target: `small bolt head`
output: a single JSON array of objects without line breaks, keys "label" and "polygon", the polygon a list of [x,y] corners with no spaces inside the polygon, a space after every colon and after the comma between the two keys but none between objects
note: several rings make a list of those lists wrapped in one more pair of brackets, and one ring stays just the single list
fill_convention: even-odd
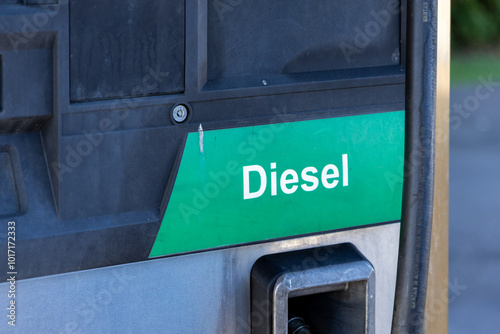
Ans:
[{"label": "small bolt head", "polygon": [[186,120],[188,115],[188,110],[186,106],[182,105],[177,105],[172,111],[172,115],[174,120],[179,123],[180,123]]}]

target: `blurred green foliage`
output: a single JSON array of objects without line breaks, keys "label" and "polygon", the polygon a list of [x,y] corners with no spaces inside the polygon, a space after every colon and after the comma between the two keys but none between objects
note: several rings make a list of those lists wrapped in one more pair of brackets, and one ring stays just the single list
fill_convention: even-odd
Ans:
[{"label": "blurred green foliage", "polygon": [[479,46],[491,46],[500,44],[500,0],[451,0],[451,44],[453,49],[464,48],[469,48]]}]

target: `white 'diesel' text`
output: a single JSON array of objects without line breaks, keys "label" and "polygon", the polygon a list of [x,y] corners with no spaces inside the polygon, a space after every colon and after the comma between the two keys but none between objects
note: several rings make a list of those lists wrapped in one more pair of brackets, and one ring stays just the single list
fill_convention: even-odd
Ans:
[{"label": "white 'diesel' text", "polygon": [[[328,164],[321,170],[321,175],[315,176],[318,172],[317,168],[313,167],[306,167],[300,172],[300,177],[304,182],[299,185],[299,175],[294,169],[287,169],[281,175],[279,179],[279,184],[281,191],[285,194],[291,194],[295,193],[299,186],[306,192],[314,191],[318,188],[320,181],[324,188],[329,189],[335,188],[339,182],[338,178],[340,177],[339,169],[334,164]],[[266,171],[261,165],[253,165],[249,166],[243,166],[243,196],[244,200],[257,198],[263,195],[267,188],[267,176]],[[270,164],[270,176],[271,196],[276,196],[278,193],[278,187],[276,167],[276,163],[274,162]],[[342,154],[342,186],[348,186],[348,154]],[[260,185],[257,191],[250,191],[250,173],[258,173],[260,181]]]}]

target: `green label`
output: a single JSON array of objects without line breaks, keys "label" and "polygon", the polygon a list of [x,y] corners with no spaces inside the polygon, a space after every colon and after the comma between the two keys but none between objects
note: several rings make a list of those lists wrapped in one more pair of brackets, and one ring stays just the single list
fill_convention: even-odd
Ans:
[{"label": "green label", "polygon": [[153,257],[238,244],[353,227],[377,223],[399,220],[401,215],[404,143],[404,111],[355,116],[208,131],[201,129],[197,132],[188,134],[164,218],[150,255]]}]

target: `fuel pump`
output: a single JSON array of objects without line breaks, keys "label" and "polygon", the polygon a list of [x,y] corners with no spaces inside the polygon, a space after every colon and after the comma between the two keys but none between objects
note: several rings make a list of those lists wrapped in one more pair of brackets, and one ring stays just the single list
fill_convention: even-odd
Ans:
[{"label": "fuel pump", "polygon": [[[24,333],[264,333],[320,334],[325,333],[419,333],[423,331],[431,240],[436,158],[436,89],[438,1],[388,0],[338,2],[328,1],[202,0],[0,0],[0,230],[1,247],[10,255],[2,259],[4,288],[16,287],[16,293],[6,301],[19,306],[13,314],[17,331]],[[47,308],[58,317],[47,321]],[[1,322],[2,333],[14,326]]]}]

